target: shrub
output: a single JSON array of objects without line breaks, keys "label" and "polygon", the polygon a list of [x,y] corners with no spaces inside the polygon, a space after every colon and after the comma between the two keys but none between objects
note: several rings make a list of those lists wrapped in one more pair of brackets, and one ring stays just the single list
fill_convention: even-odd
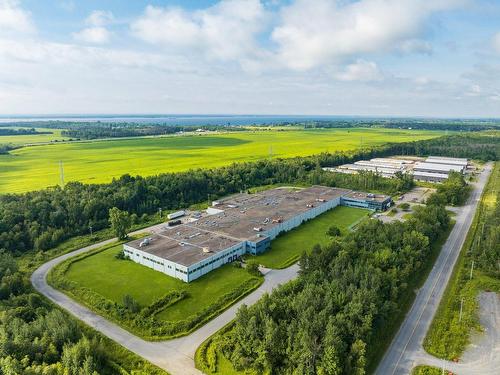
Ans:
[{"label": "shrub", "polygon": [[341,233],[340,229],[336,226],[331,226],[327,231],[327,235],[333,237],[337,237],[341,235]]},{"label": "shrub", "polygon": [[261,272],[260,272],[258,263],[256,262],[257,261],[251,260],[246,263],[246,270],[252,275],[257,276],[261,276]]}]

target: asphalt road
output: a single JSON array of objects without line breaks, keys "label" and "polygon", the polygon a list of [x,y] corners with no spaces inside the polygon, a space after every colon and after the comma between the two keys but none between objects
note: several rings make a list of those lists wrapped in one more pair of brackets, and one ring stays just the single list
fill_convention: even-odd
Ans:
[{"label": "asphalt road", "polygon": [[440,254],[425,283],[418,292],[414,302],[404,321],[377,369],[375,375],[409,374],[415,365],[425,363],[434,364],[438,363],[442,364],[442,361],[425,353],[422,347],[422,343],[437,309],[462,247],[471,224],[485,185],[491,172],[492,163],[486,165],[475,184],[468,200],[457,212],[455,219],[456,223],[442,249]]},{"label": "asphalt road", "polygon": [[[265,270],[265,280],[260,287],[215,318],[194,332],[186,336],[168,341],[154,342],[145,341],[76,302],[63,293],[51,287],[46,280],[48,272],[55,266],[65,260],[76,255],[110,243],[117,239],[112,239],[90,246],[86,247],[58,257],[42,265],[31,275],[31,281],[35,289],[61,307],[96,330],[133,352],[173,375],[181,375],[202,374],[194,366],[194,355],[196,350],[206,339],[214,334],[228,323],[233,320],[239,307],[243,304],[252,305],[266,292],[271,292],[274,288],[295,278],[299,269],[297,265],[281,270]],[[163,224],[144,229],[133,233],[158,230]]]}]

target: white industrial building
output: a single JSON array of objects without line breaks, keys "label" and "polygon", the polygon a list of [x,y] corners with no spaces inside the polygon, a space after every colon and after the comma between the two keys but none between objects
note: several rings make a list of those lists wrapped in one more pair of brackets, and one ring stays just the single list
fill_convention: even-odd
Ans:
[{"label": "white industrial building", "polygon": [[461,166],[465,169],[467,168],[468,164],[468,160],[464,158],[455,158],[436,156],[429,156],[426,160],[427,163],[441,164],[448,165],[456,165]]},{"label": "white industrial building", "polygon": [[414,179],[418,181],[435,182],[441,182],[445,181],[448,177],[448,174],[440,173],[434,173],[426,172],[414,171],[413,175]]},{"label": "white industrial building", "polygon": [[341,197],[351,192],[350,190],[314,186],[309,188],[299,190],[283,189],[273,189],[254,194],[238,194],[221,201],[215,201],[207,211],[209,215],[193,222],[166,229],[145,239],[135,240],[123,245],[124,253],[133,261],[187,282],[194,280],[216,268],[233,261],[245,253],[260,254],[268,248],[271,240],[281,233],[293,229],[305,221],[313,218],[341,204]]},{"label": "white industrial building", "polygon": [[448,174],[452,171],[463,173],[465,169],[463,166],[459,165],[445,164],[425,162],[416,162],[414,168],[414,172],[422,172],[437,173]]},{"label": "white industrial building", "polygon": [[388,178],[394,177],[398,172],[405,173],[409,173],[413,165],[414,161],[410,160],[391,158],[374,158],[370,160],[363,160],[357,161],[352,164],[345,164],[335,168],[324,167],[323,170],[342,173],[353,174],[363,171],[372,172]]}]

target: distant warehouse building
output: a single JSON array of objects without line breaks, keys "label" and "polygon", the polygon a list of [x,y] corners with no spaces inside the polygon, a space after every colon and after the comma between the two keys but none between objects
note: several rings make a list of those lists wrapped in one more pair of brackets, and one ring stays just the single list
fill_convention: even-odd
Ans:
[{"label": "distant warehouse building", "polygon": [[442,173],[433,173],[416,171],[413,174],[414,179],[418,181],[433,182],[441,182],[445,181],[448,177],[448,174]]},{"label": "distant warehouse building", "polygon": [[456,165],[461,166],[465,169],[467,168],[468,164],[468,159],[464,158],[453,158],[449,157],[433,156],[429,156],[426,160],[427,163],[441,164],[450,165]]},{"label": "distant warehouse building", "polygon": [[414,172],[422,172],[435,173],[448,174],[452,171],[463,173],[465,169],[462,165],[443,164],[426,162],[417,162],[414,168]]}]

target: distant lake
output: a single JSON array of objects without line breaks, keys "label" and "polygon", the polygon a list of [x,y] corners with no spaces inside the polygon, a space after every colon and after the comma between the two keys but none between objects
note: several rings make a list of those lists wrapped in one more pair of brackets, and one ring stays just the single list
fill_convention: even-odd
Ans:
[{"label": "distant lake", "polygon": [[74,122],[99,122],[116,123],[125,122],[143,124],[141,123],[172,125],[223,125],[272,124],[287,122],[319,121],[332,120],[351,120],[355,118],[360,119],[362,117],[344,116],[301,116],[295,115],[291,116],[281,115],[136,115],[109,115],[103,116],[99,115],[91,116],[77,115],[73,116],[0,116],[0,123],[57,121]]}]

